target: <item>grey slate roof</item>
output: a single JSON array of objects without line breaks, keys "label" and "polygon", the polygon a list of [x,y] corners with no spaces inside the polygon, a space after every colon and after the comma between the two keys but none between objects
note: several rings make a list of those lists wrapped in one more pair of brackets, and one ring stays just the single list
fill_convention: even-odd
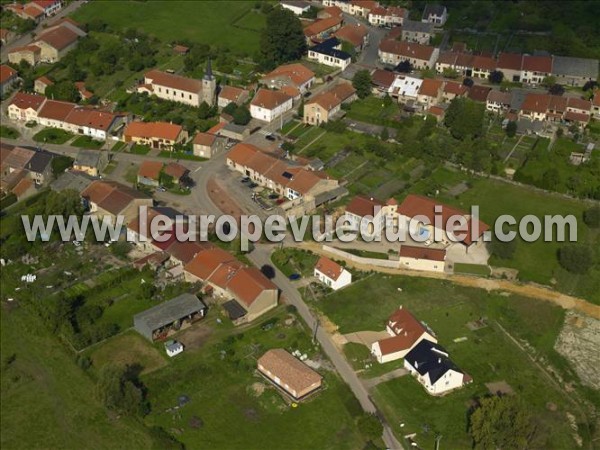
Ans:
[{"label": "grey slate roof", "polygon": [[101,155],[101,152],[97,150],[81,149],[77,154],[74,164],[82,166],[93,167],[98,167]]},{"label": "grey slate roof", "polygon": [[427,19],[430,15],[434,15],[440,17],[441,17],[446,9],[445,6],[438,4],[426,4],[423,15],[423,19]]},{"label": "grey slate roof", "polygon": [[52,153],[44,151],[36,151],[25,167],[27,170],[38,173],[42,173],[46,171],[52,160],[55,155]]},{"label": "grey slate roof", "polygon": [[591,59],[562,56],[553,56],[553,74],[561,76],[572,76],[596,79],[598,75],[599,63],[598,59]]},{"label": "grey slate roof", "polygon": [[174,298],[135,315],[134,318],[134,326],[139,333],[151,340],[153,331],[206,308],[205,304],[195,296],[189,293],[185,293]]},{"label": "grey slate roof", "polygon": [[451,369],[460,373],[464,373],[446,356],[447,352],[443,347],[425,339],[418,344],[405,356],[405,360],[411,364],[419,374],[423,376],[428,373],[432,385]]},{"label": "grey slate roof", "polygon": [[80,193],[88,187],[96,178],[87,175],[82,173],[76,172],[66,172],[57,179],[51,183],[50,188],[55,191],[60,192],[69,189],[75,190]]},{"label": "grey slate roof", "polygon": [[426,33],[433,34],[434,25],[432,23],[426,22],[408,20],[404,20],[402,27],[402,31],[418,32],[422,33]]}]

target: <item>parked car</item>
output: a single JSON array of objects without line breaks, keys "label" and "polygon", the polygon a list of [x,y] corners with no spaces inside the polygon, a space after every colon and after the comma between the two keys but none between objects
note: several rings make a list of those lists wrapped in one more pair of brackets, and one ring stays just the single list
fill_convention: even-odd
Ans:
[{"label": "parked car", "polygon": [[268,196],[269,199],[274,200],[278,198],[279,196],[278,194],[274,193],[273,193]]},{"label": "parked car", "polygon": [[311,95],[313,94],[309,91],[306,92],[302,95],[306,98],[310,96]]},{"label": "parked car", "polygon": [[276,139],[274,135],[273,134],[269,134],[265,136],[265,140],[266,139],[270,141],[275,141]]},{"label": "parked car", "polygon": [[250,181],[250,178],[246,176],[247,177],[243,177],[240,181],[242,183],[246,183]]},{"label": "parked car", "polygon": [[254,182],[250,182],[252,183],[248,184],[248,187],[252,189],[256,188],[258,185],[258,184]]},{"label": "parked car", "polygon": [[301,275],[297,273],[294,273],[289,276],[289,279],[293,281],[293,280],[297,280],[301,278]]}]

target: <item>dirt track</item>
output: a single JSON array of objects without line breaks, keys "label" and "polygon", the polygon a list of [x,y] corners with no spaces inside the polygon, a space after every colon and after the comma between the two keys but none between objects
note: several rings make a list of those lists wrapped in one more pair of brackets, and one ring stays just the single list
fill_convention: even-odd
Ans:
[{"label": "dirt track", "polygon": [[[564,308],[579,311],[600,320],[600,306],[579,298],[560,293],[546,287],[530,284],[524,284],[503,280],[493,280],[461,275],[451,275],[439,273],[420,271],[414,271],[373,266],[357,263],[349,260],[345,260],[348,266],[365,271],[370,271],[407,276],[448,280],[459,285],[484,289],[489,291],[498,290],[552,302]],[[340,256],[325,251],[320,244],[312,242],[303,242],[296,245],[317,254],[323,255],[339,260]]]}]

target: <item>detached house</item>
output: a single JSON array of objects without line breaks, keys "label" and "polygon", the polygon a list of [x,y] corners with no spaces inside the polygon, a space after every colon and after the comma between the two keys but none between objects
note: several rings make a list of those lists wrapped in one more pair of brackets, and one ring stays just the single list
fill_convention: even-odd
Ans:
[{"label": "detached house", "polygon": [[137,182],[141,184],[154,187],[158,187],[160,184],[160,177],[163,167],[163,162],[152,161],[146,160],[141,163],[138,171],[137,178]]},{"label": "detached house", "polygon": [[250,112],[252,117],[258,120],[270,122],[278,118],[288,111],[292,109],[293,105],[293,97],[283,92],[264,89],[259,89],[250,104]]},{"label": "detached house", "polygon": [[335,37],[342,41],[347,42],[352,45],[355,51],[359,52],[367,45],[369,36],[367,27],[359,23],[360,24],[351,24],[345,25],[333,34]]},{"label": "detached house", "polygon": [[333,16],[325,19],[319,19],[304,28],[304,34],[308,45],[329,37],[343,25],[343,17],[339,16]]},{"label": "detached house", "polygon": [[300,400],[320,388],[322,384],[322,377],[315,371],[283,349],[271,349],[258,359],[257,364],[258,371],[262,374],[279,388],[283,390],[295,400]]},{"label": "detached house", "polygon": [[337,38],[332,37],[308,49],[308,59],[315,61],[321,64],[333,67],[337,67],[344,71],[351,63],[351,55],[341,50],[342,44]]},{"label": "detached house", "polygon": [[107,152],[85,149],[78,150],[78,152],[73,164],[73,170],[85,173],[96,178],[100,173],[105,168],[108,162]]},{"label": "detached house", "polygon": [[374,342],[371,346],[371,352],[376,358],[379,363],[384,363],[403,358],[407,355],[407,353],[423,340],[427,340],[433,342],[437,342],[435,335],[429,328],[418,320],[406,309],[401,307],[390,316],[386,324],[386,331],[391,336]]},{"label": "detached house", "polygon": [[304,123],[318,126],[322,123],[326,123],[334,118],[341,110],[341,105],[352,101],[356,99],[356,90],[348,83],[340,83],[327,91],[321,93],[308,100],[304,107],[304,115],[303,119]]},{"label": "detached house", "polygon": [[386,205],[373,197],[359,196],[355,196],[346,207],[344,217],[347,228],[359,231],[363,234],[373,234],[381,231],[385,226]]},{"label": "detached house", "polygon": [[38,64],[41,58],[41,48],[36,45],[28,45],[24,46],[18,47],[12,49],[8,54],[8,59],[11,64],[17,65],[23,60],[30,64],[32,66]]},{"label": "detached house", "polygon": [[352,277],[351,273],[335,262],[325,257],[321,257],[316,264],[314,271],[314,276],[322,283],[334,290],[337,290],[352,283]]},{"label": "detached house", "polygon": [[188,137],[187,132],[179,125],[163,122],[132,122],[125,128],[123,136],[126,143],[132,142],[136,144],[146,145],[152,148],[172,150],[175,145],[185,143]]},{"label": "detached house", "polygon": [[460,370],[449,358],[448,352],[441,346],[436,343],[426,340],[421,340],[405,357],[404,362],[404,366],[425,388],[430,395],[440,395],[461,387],[466,384],[472,382],[471,377]]},{"label": "detached house", "polygon": [[193,139],[193,155],[209,159],[215,155],[215,154],[224,150],[226,145],[226,138],[221,137],[213,134],[208,133],[198,132]]},{"label": "detached house", "polygon": [[422,21],[431,23],[439,27],[443,26],[446,23],[448,16],[447,10],[445,6],[437,4],[433,4],[427,3],[423,12]]},{"label": "detached house", "polygon": [[98,180],[93,182],[82,191],[81,195],[87,204],[90,212],[98,216],[104,217],[105,216],[110,217],[115,221],[118,216],[123,216],[123,223],[127,224],[139,214],[139,208],[142,206],[150,207],[154,204],[152,198],[142,192],[116,182],[111,182]]}]

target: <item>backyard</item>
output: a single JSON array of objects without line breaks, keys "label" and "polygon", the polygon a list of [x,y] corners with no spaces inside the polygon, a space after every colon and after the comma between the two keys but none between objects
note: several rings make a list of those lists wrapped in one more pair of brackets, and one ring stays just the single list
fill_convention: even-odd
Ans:
[{"label": "backyard", "polygon": [[[474,379],[473,384],[442,398],[430,397],[417,382],[408,375],[379,385],[373,391],[374,398],[400,436],[416,432],[416,440],[422,448],[433,448],[435,433],[442,433],[447,448],[468,448],[471,443],[467,433],[467,412],[474,399],[487,393],[486,383],[502,381],[508,384],[516,394],[525,398],[548,435],[548,448],[570,448],[574,445],[565,416],[567,412],[577,415],[581,424],[579,397],[564,391],[527,357],[529,351],[542,361],[544,367],[553,366],[565,381],[579,387],[577,376],[563,357],[554,350],[554,343],[563,323],[564,311],[558,306],[521,297],[510,296],[457,286],[445,281],[395,276],[373,275],[337,293],[332,293],[314,305],[339,327],[340,333],[368,330],[382,330],[388,316],[400,305],[409,309],[416,317],[429,325],[437,335],[440,344],[448,350],[453,361]],[[516,339],[528,341],[527,352],[518,347],[501,327]],[[584,439],[589,439],[589,430],[581,425],[578,432]],[[479,329],[473,330],[466,325],[480,321]],[[354,348],[349,355],[360,358],[362,354]],[[556,411],[547,408],[549,404],[558,406]],[[390,370],[398,366],[390,363]]]}]

